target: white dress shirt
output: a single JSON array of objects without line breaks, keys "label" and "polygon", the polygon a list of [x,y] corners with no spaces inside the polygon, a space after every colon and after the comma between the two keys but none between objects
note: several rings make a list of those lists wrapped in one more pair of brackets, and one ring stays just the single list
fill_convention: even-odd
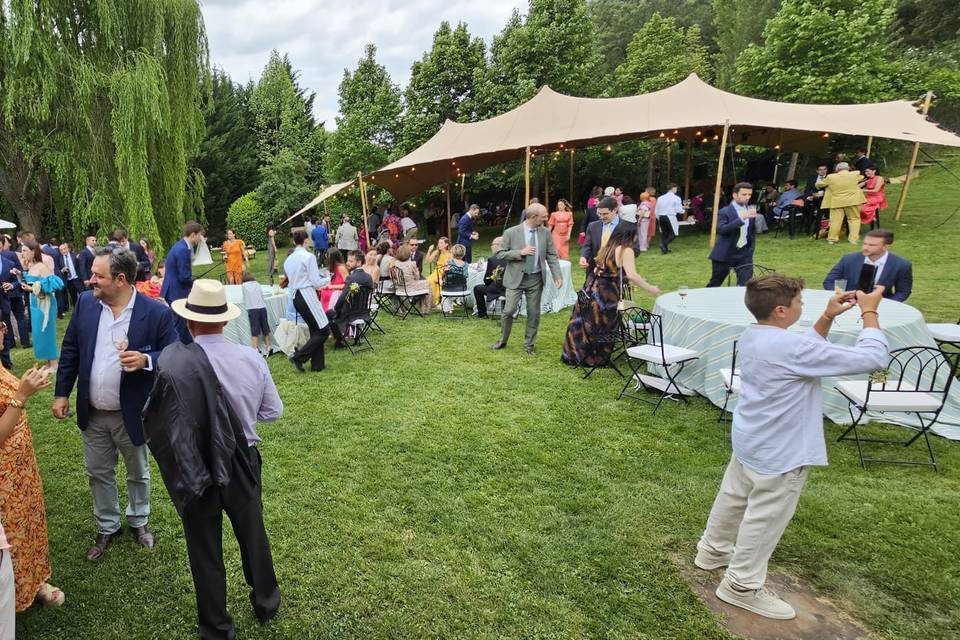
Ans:
[{"label": "white dress shirt", "polygon": [[782,474],[803,466],[827,465],[827,458],[824,436],[821,377],[863,374],[886,367],[889,358],[887,341],[881,329],[863,328],[854,347],[829,343],[813,329],[801,333],[759,324],[748,327],[739,340],[737,362],[741,372],[741,390],[733,418],[732,441],[734,454],[742,464],[760,474]]},{"label": "white dress shirt", "polygon": [[864,264],[869,264],[875,266],[876,270],[874,279],[874,283],[878,283],[883,269],[887,260],[889,252],[885,251],[882,256],[875,261],[864,255]]},{"label": "white dress shirt", "polygon": [[[114,331],[128,333],[137,294],[134,289],[127,305],[121,312],[119,317],[115,318],[112,309],[101,301],[101,310],[94,353],[92,362],[89,388],[91,405],[96,409],[104,411],[117,411],[121,410],[120,393],[122,370],[119,359],[120,352],[113,343]],[[152,370],[152,363],[150,357],[146,355],[147,361],[146,370]]]},{"label": "white dress shirt", "polygon": [[526,246],[532,246],[536,249],[536,253],[533,255],[534,259],[534,263],[533,270],[528,273],[535,274],[540,272],[540,262],[539,257],[540,249],[537,228],[531,228],[524,224],[525,242]]},{"label": "white dress shirt", "polygon": [[284,272],[288,280],[288,293],[290,301],[294,300],[297,291],[302,291],[302,297],[307,304],[319,328],[327,326],[328,320],[315,291],[330,282],[330,278],[321,276],[315,256],[300,245],[286,259],[283,265]]},{"label": "white dress shirt", "polygon": [[73,263],[73,258],[72,254],[68,252],[67,254],[63,254],[64,263],[68,270],[68,280],[72,280],[77,278],[77,272]]}]

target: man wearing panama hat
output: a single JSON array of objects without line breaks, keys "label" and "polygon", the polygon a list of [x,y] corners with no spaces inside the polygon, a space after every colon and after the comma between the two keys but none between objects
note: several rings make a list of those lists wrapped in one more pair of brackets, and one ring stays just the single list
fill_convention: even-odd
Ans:
[{"label": "man wearing panama hat", "polygon": [[234,638],[235,628],[226,607],[226,577],[221,544],[223,511],[229,518],[240,549],[244,576],[251,589],[250,599],[255,616],[263,623],[276,616],[280,603],[280,595],[262,515],[260,438],[256,430],[257,422],[275,421],[284,408],[264,359],[250,346],[227,343],[223,335],[224,326],[242,313],[238,306],[228,303],[224,286],[217,280],[196,279],[187,298],[173,301],[170,308],[183,319],[193,338],[193,344],[174,343],[162,351],[157,370],[157,382],[143,412],[147,440],[172,499],[181,517],[195,589],[200,637],[208,639]]}]

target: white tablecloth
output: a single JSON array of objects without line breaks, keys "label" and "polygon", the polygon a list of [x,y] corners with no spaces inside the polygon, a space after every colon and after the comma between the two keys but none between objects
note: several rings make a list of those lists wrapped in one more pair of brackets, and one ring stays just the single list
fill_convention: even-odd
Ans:
[{"label": "white tablecloth", "polygon": [[[242,289],[241,285],[226,285],[225,288],[228,302],[235,304],[243,310],[240,316],[228,323],[224,330],[224,336],[228,342],[252,346],[249,320],[243,300]],[[287,305],[287,293],[283,290],[275,294],[273,288],[266,285],[262,285],[263,294],[265,299],[269,325],[272,331],[276,328],[280,320],[285,317]]]},{"label": "white tablecloth", "polygon": [[[739,338],[747,326],[755,322],[743,302],[745,287],[719,287],[690,290],[684,303],[676,292],[664,294],[657,298],[654,312],[663,316],[664,342],[698,351],[701,358],[687,364],[678,378],[679,382],[703,395],[719,406],[723,404],[724,392],[720,375],[720,368],[730,368],[733,342]],[[910,305],[884,299],[879,308],[881,325],[891,350],[909,346],[936,346],[926,327],[922,314]],[[847,401],[833,388],[840,379],[867,379],[865,375],[846,378],[823,378],[824,414],[838,425],[851,423]],[[960,390],[954,384],[946,405],[933,431],[944,437],[960,440]],[[802,332],[808,330],[824,310],[831,292],[820,290],[805,290],[803,294],[804,308],[800,321],[790,329]],[[861,328],[858,310],[854,309],[838,317],[831,330],[829,340],[841,344],[854,344]],[[917,424],[911,416],[904,414],[870,415],[879,422],[894,422],[904,424]],[[736,403],[731,399],[731,410]]]},{"label": "white tablecloth", "polygon": [[[543,290],[541,300],[541,313],[558,312],[563,309],[574,305],[576,301],[576,290],[573,285],[571,273],[571,262],[567,260],[559,260],[560,265],[563,276],[563,286],[559,289],[555,286],[551,273]],[[471,264],[468,279],[468,289],[471,293],[465,301],[465,305],[471,309],[475,307],[475,301],[472,293],[473,287],[482,284],[486,266],[486,260],[480,259],[479,266],[475,263]],[[526,301],[522,296],[521,301],[520,315],[526,315]]]}]

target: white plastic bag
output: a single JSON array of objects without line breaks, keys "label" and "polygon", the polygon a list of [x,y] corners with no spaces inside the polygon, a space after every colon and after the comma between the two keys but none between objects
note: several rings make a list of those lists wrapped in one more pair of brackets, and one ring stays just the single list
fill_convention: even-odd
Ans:
[{"label": "white plastic bag", "polygon": [[309,327],[304,324],[299,324],[282,318],[273,333],[274,342],[287,356],[291,356],[294,352],[306,343],[309,338]]}]

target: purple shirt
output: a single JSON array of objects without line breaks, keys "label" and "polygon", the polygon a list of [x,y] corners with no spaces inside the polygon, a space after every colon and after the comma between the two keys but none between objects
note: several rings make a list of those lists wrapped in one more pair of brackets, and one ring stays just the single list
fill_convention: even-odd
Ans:
[{"label": "purple shirt", "polygon": [[255,429],[257,422],[273,422],[283,413],[283,405],[263,357],[250,347],[226,342],[222,334],[194,336],[194,340],[205,352],[218,378],[226,396],[242,425],[249,445],[252,446],[261,440]]}]

